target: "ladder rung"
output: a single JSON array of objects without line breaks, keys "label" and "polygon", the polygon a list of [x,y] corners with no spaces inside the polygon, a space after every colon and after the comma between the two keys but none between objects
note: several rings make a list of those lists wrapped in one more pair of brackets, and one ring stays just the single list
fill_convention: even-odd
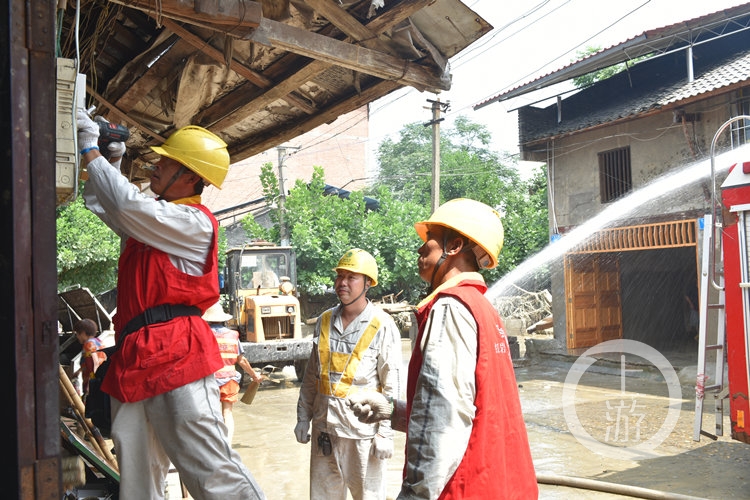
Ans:
[{"label": "ladder rung", "polygon": [[723,304],[707,304],[707,307],[710,309],[724,309],[725,305]]},{"label": "ladder rung", "polygon": [[715,345],[709,345],[704,348],[707,350],[718,350],[723,349],[723,345],[717,344]]},{"label": "ladder rung", "polygon": [[716,385],[712,385],[704,387],[704,391],[707,392],[713,391],[718,389],[722,389],[724,387],[720,384],[714,384]]}]

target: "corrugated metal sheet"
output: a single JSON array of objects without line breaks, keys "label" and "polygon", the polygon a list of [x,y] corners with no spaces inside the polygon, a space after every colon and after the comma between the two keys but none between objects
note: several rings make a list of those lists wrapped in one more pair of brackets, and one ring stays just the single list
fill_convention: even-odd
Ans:
[{"label": "corrugated metal sheet", "polygon": [[690,45],[695,46],[739,30],[746,30],[750,24],[750,4],[746,4],[671,25],[646,31],[618,44],[603,49],[580,60],[567,65],[558,70],[539,77],[530,82],[521,85],[492,97],[475,105],[473,109],[479,109],[493,103],[507,100],[612,66],[636,59],[648,55],[653,56],[683,49]]}]

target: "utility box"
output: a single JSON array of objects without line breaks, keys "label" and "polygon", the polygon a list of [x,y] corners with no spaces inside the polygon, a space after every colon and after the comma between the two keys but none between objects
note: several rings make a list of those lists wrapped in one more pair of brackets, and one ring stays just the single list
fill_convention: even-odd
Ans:
[{"label": "utility box", "polygon": [[71,202],[75,197],[78,178],[78,153],[77,149],[76,126],[77,82],[78,78],[74,59],[57,58],[56,79],[56,150],[55,154],[56,164],[56,193],[58,206]]}]

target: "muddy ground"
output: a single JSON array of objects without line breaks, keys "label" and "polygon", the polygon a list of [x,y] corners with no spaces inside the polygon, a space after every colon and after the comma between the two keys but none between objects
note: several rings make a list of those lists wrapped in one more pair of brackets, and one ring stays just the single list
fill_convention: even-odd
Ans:
[{"label": "muddy ground", "polygon": [[[598,499],[627,498],[632,495],[648,498],[708,498],[715,499],[750,498],[750,445],[734,441],[725,435],[714,440],[704,437],[697,442],[693,440],[695,406],[694,393],[695,366],[689,366],[690,356],[675,369],[680,375],[682,399],[676,401],[678,419],[673,429],[654,450],[654,457],[646,459],[621,459],[618,447],[623,448],[623,457],[633,447],[657,437],[669,413],[670,400],[664,379],[647,371],[626,377],[623,393],[623,377],[611,366],[591,366],[579,380],[571,403],[569,391],[564,403],[564,384],[571,365],[570,358],[536,356],[518,361],[516,374],[535,466],[540,480],[555,484],[540,484],[540,499]],[[299,385],[291,368],[271,375],[258,392],[252,405],[235,404],[235,447],[266,493],[269,500],[294,500],[308,498],[308,468],[310,445],[297,444],[293,434],[296,418],[296,403]],[[403,457],[404,435],[397,432],[394,457],[390,460],[388,472],[388,499],[395,498],[399,490]],[[596,442],[604,443],[605,453],[591,451],[572,435],[566,418],[565,405],[572,405],[580,425]],[[579,489],[559,485],[558,476],[595,481],[594,486],[605,490]],[[707,403],[702,429],[713,432],[715,424],[712,404]],[[622,415],[629,413],[641,420],[629,419],[631,427],[616,426],[618,408]],[[404,339],[405,362],[410,352],[409,341]],[[725,417],[725,434],[729,434],[729,420]]]}]

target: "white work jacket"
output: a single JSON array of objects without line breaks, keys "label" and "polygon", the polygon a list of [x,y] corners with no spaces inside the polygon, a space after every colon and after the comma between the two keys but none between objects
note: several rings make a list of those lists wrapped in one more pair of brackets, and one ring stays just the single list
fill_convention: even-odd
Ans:
[{"label": "white work jacket", "polygon": [[[391,316],[369,301],[363,312],[344,329],[341,319],[341,305],[332,308],[329,337],[330,351],[351,354],[374,315],[378,315],[380,327],[359,362],[351,384],[350,395],[355,391],[379,391],[387,398],[398,399],[401,388],[400,373],[403,368],[402,363],[400,333]],[[312,421],[312,426],[319,431],[331,433],[337,436],[354,439],[372,438],[377,432],[386,437],[392,437],[391,422],[387,420],[377,424],[368,424],[360,422],[348,406],[344,397],[337,397],[324,394],[319,390],[321,382],[321,366],[319,352],[319,343],[322,320],[318,318],[314,335],[312,352],[300,390],[297,408],[298,421]],[[329,384],[337,384],[343,374],[331,371],[328,375]]]}]

